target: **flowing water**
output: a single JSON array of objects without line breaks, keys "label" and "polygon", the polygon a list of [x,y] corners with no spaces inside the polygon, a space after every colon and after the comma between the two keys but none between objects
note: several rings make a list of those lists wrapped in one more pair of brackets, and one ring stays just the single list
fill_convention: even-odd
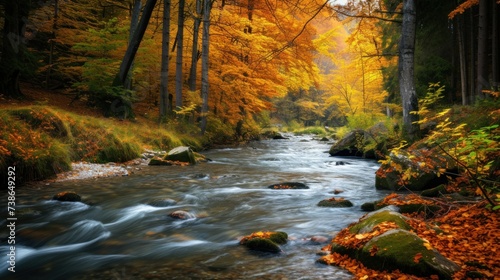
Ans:
[{"label": "flowing water", "polygon": [[[146,166],[131,176],[59,182],[38,188],[28,187],[16,190],[16,273],[7,271],[7,233],[6,220],[2,221],[1,233],[0,278],[27,279],[351,279],[350,274],[336,267],[317,264],[317,252],[326,244],[316,244],[309,239],[313,236],[323,236],[330,239],[339,231],[362,216],[361,204],[381,198],[385,194],[374,189],[374,173],[378,167],[378,162],[354,158],[335,158],[328,155],[329,144],[315,140],[308,136],[299,137],[292,136],[287,140],[266,140],[252,143],[243,147],[211,150],[203,153],[213,161],[186,167],[172,166]],[[289,234],[289,242],[282,246],[283,253],[275,254],[250,251],[238,244],[240,237],[260,230],[283,231]],[[355,206],[350,208],[332,208],[318,207],[317,202],[335,196],[351,200]],[[59,191],[74,191],[82,196],[82,202],[62,202],[50,200]],[[291,181],[305,183],[311,189],[275,190],[267,188],[271,184]],[[196,219],[176,220],[167,215],[176,210],[185,210],[197,215]],[[160,198],[177,200],[175,205],[156,207],[147,203]],[[333,194],[333,190],[343,190],[338,196]],[[0,197],[6,204],[6,191]],[[6,209],[2,209],[2,216],[7,217]]]}]

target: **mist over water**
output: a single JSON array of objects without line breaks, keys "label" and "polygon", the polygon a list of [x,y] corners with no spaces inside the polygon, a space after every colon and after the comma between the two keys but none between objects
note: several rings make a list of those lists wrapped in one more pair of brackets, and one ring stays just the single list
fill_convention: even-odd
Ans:
[{"label": "mist over water", "polygon": [[[7,244],[4,238],[8,235],[6,221],[2,221],[0,278],[9,279],[179,279],[351,279],[350,274],[337,268],[318,264],[316,253],[326,244],[315,244],[308,240],[313,236],[324,236],[330,239],[340,230],[361,217],[365,213],[360,210],[361,204],[379,199],[384,196],[385,192],[376,191],[374,185],[375,172],[379,166],[378,162],[354,158],[335,158],[328,155],[329,144],[315,140],[311,136],[291,137],[287,140],[266,140],[252,143],[243,147],[213,150],[202,153],[214,161],[186,167],[172,166],[146,166],[131,176],[52,183],[39,189],[29,187],[16,189],[16,273],[7,272]],[[282,247],[283,253],[276,255],[249,251],[238,243],[241,237],[260,230],[283,231],[289,234],[289,242]],[[335,196],[351,200],[355,206],[351,208],[332,208],[318,207],[317,202]],[[74,191],[82,196],[82,203],[51,201],[52,196],[61,191]],[[267,186],[283,182],[302,182],[311,189],[293,190],[271,190]],[[176,210],[184,210],[196,215],[196,219],[176,220],[167,215]],[[158,207],[149,205],[154,199],[174,199],[178,204]],[[338,196],[333,194],[333,190],[343,190]],[[6,201],[6,192],[1,194],[2,201]],[[2,216],[7,217],[6,209],[2,209]],[[336,165],[340,160],[346,164]]]}]

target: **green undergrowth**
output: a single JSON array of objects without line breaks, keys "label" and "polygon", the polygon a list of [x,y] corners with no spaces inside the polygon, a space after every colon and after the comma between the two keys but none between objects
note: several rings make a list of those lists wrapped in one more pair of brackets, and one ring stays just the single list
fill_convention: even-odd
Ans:
[{"label": "green undergrowth", "polygon": [[[46,106],[30,106],[21,108],[0,110],[0,170],[6,171],[9,166],[15,166],[16,183],[21,184],[28,181],[39,180],[52,177],[61,172],[70,170],[71,162],[84,161],[96,163],[117,162],[123,162],[139,157],[144,149],[161,150],[167,150],[180,145],[188,145],[197,150],[202,146],[200,139],[176,134],[163,129],[157,125],[153,126],[143,123],[137,123],[83,116]],[[2,183],[7,181],[7,172],[0,172]]]}]

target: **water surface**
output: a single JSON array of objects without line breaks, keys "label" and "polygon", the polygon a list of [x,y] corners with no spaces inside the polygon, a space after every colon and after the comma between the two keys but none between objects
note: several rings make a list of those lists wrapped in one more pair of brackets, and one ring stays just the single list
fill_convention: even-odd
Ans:
[{"label": "water surface", "polygon": [[[291,137],[287,140],[266,140],[252,143],[243,147],[212,150],[202,153],[214,161],[189,167],[167,166],[143,166],[131,176],[59,182],[38,188],[28,187],[17,190],[16,274],[7,272],[6,243],[3,238],[0,272],[0,278],[13,277],[19,279],[351,279],[351,275],[339,268],[317,264],[317,252],[326,244],[315,244],[309,240],[313,236],[333,237],[337,232],[363,215],[359,205],[381,198],[385,193],[374,190],[374,173],[379,166],[377,162],[355,158],[337,158],[328,156],[329,144],[315,140],[311,136]],[[282,247],[283,252],[277,255],[249,251],[237,243],[242,236],[261,230],[286,231],[290,241]],[[316,206],[319,201],[333,196],[346,198],[354,203],[355,207],[334,209]],[[74,191],[82,196],[83,202],[53,202],[50,197],[61,191]],[[302,182],[311,188],[303,190],[271,190],[267,186],[286,181]],[[167,215],[176,210],[187,210],[199,218],[187,220],[174,220]],[[157,207],[147,204],[157,198],[169,198],[178,202],[174,205]],[[4,219],[1,231],[3,237],[8,235]],[[342,190],[342,194],[334,195],[333,190]],[[1,193],[2,201],[6,201],[6,194]]]}]

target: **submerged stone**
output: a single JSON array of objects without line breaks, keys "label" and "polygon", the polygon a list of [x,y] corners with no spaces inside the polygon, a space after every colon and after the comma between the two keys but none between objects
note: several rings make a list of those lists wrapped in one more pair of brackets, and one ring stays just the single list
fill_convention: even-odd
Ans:
[{"label": "submerged stone", "polygon": [[256,232],[244,237],[240,240],[240,244],[243,245],[252,250],[260,251],[265,252],[278,253],[282,251],[279,245],[287,244],[288,236],[286,232]]},{"label": "submerged stone", "polygon": [[72,202],[76,202],[81,201],[81,199],[80,195],[79,195],[74,192],[68,191],[64,191],[66,192],[61,192],[53,196],[53,200],[64,201]]},{"label": "submerged stone", "polygon": [[308,189],[310,188],[306,185],[302,183],[296,182],[282,182],[284,183],[279,183],[268,186],[268,188],[273,189]]},{"label": "submerged stone", "polygon": [[353,205],[354,204],[350,201],[343,198],[329,198],[331,199],[326,199],[319,202],[317,206],[324,207],[342,208],[345,207],[352,207]]}]

